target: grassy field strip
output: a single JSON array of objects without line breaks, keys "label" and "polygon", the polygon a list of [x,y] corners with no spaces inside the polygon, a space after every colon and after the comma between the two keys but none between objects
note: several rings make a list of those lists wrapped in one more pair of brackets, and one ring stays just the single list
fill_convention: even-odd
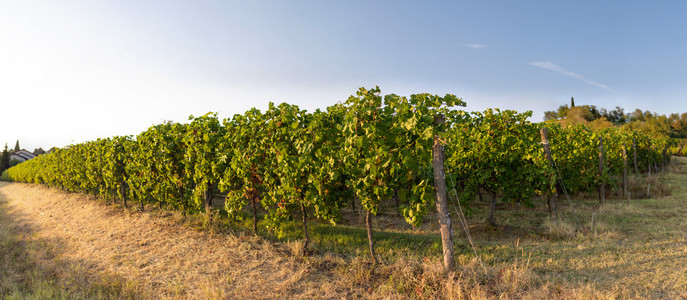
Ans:
[{"label": "grassy field strip", "polygon": [[[498,250],[493,256],[492,261],[500,260],[513,261],[513,239],[520,238],[519,244],[524,255],[531,255],[530,266],[543,282],[560,283],[579,287],[590,285],[607,297],[634,298],[687,298],[687,266],[684,262],[687,257],[687,203],[687,174],[685,174],[686,159],[680,158],[673,174],[661,175],[661,180],[673,188],[671,196],[657,199],[634,199],[629,206],[623,201],[618,200],[612,201],[600,208],[595,204],[596,200],[576,200],[580,218],[589,226],[591,213],[595,210],[598,214],[598,234],[576,235],[561,238],[531,235],[488,241],[485,246]],[[506,246],[500,248],[496,243],[502,244],[507,241]]]},{"label": "grassy field strip", "polygon": [[[497,212],[497,228],[487,225],[488,203],[476,203],[467,218],[480,255],[486,264],[487,274],[480,268],[460,229],[456,226],[457,272],[448,278],[442,274],[436,225],[428,223],[417,229],[402,228],[394,216],[381,216],[375,219],[375,228],[390,228],[375,232],[382,264],[372,267],[365,251],[365,231],[354,214],[339,227],[324,223],[312,223],[313,255],[303,257],[299,240],[298,224],[294,224],[293,235],[281,240],[245,234],[241,227],[233,229],[237,234],[215,234],[198,229],[198,222],[181,221],[180,214],[150,209],[140,212],[107,205],[82,194],[67,193],[34,185],[0,183],[0,264],[0,298],[158,298],[370,298],[481,299],[488,298],[521,299],[626,299],[687,298],[687,205],[687,159],[678,158],[669,173],[660,175],[651,184],[663,183],[652,189],[670,196],[626,201],[611,197],[602,208],[594,197],[573,197],[573,202],[585,232],[574,232],[570,207],[562,205],[562,225],[552,226],[544,203],[537,202],[534,208],[503,203]],[[597,213],[596,234],[590,229],[591,213]],[[226,229],[231,227],[225,220],[219,226]]]},{"label": "grassy field strip", "polygon": [[[29,286],[31,281],[38,281],[54,290],[59,295],[71,295],[108,298],[133,296],[147,298],[167,297],[210,298],[238,297],[273,298],[290,295],[294,291],[303,296],[326,295],[328,282],[312,283],[308,276],[317,277],[285,249],[275,249],[271,244],[249,236],[237,237],[213,234],[191,229],[166,218],[157,217],[148,213],[128,213],[111,209],[83,195],[66,193],[33,185],[0,183],[0,194],[2,198],[3,228],[12,226],[13,230],[4,234],[26,248],[15,254],[29,261],[24,264],[32,266],[28,273],[19,275],[13,286],[3,287],[6,293],[18,293],[22,299],[21,288],[25,287],[36,293],[36,286]],[[27,266],[17,266],[17,273],[27,272]],[[342,293],[334,288],[331,292]]]}]

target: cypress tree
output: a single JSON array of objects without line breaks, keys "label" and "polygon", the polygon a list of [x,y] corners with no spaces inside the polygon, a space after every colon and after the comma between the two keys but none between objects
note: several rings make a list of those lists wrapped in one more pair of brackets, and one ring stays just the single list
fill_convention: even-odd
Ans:
[{"label": "cypress tree", "polygon": [[1,155],[0,156],[0,173],[9,168],[10,160],[10,153],[9,153],[7,144],[5,144],[4,150],[3,150]]}]

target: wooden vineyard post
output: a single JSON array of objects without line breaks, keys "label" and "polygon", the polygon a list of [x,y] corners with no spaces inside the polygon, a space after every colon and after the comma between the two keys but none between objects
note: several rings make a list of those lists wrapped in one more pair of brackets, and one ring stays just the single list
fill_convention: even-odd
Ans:
[{"label": "wooden vineyard post", "polygon": [[[647,160],[647,166],[648,170],[647,175],[647,198],[651,197],[650,196],[650,191],[651,181],[649,180],[651,176],[651,164],[652,164],[651,160],[650,155],[648,155]],[[652,148],[651,144],[651,140],[649,140],[649,154],[651,154],[651,150]]]},{"label": "wooden vineyard post", "polygon": [[302,222],[304,237],[304,243],[303,248],[307,254],[309,242],[309,236],[307,224],[307,212],[305,208],[305,206],[303,202],[301,202]]},{"label": "wooden vineyard post", "polygon": [[648,143],[649,143],[648,150],[649,155],[647,155],[647,166],[648,170],[647,178],[649,178],[651,174],[652,164],[651,157],[651,153],[652,149],[651,140],[649,140]]},{"label": "wooden vineyard post", "polygon": [[126,197],[125,191],[125,187],[123,184],[120,186],[121,196],[122,200],[125,207],[126,208],[128,208],[127,198]]},{"label": "wooden vineyard post", "polygon": [[208,183],[206,189],[203,194],[204,198],[204,206],[206,213],[209,213],[212,207],[212,193],[213,185],[210,183]]},{"label": "wooden vineyard post", "polygon": [[359,201],[357,194],[354,193],[354,195],[351,201],[352,210],[355,212],[356,210],[355,202],[358,201]]},{"label": "wooden vineyard post", "polygon": [[[542,142],[546,157],[550,164],[552,168],[555,172],[555,165],[552,156],[549,143],[548,142],[547,129],[543,127],[540,131]],[[551,216],[554,221],[554,223],[558,223],[557,201],[557,195],[554,195],[554,197],[547,197],[550,212]],[[562,190],[558,181],[556,181],[555,187],[556,185],[557,194],[561,194]],[[556,177],[555,173],[553,176]]]},{"label": "wooden vineyard post", "polygon": [[603,137],[599,137],[599,175],[601,179],[599,193],[599,200],[601,205],[603,205],[605,201],[605,186],[604,173],[603,175],[604,169],[604,156],[603,141]]},{"label": "wooden vineyard post", "polygon": [[257,206],[256,202],[258,202],[258,198],[255,196],[254,195],[251,199],[252,210],[253,214],[253,234],[256,235],[257,235]]},{"label": "wooden vineyard post", "polygon": [[680,145],[680,146],[675,155],[678,156],[680,156],[683,149],[684,145]]},{"label": "wooden vineyard post", "polygon": [[633,145],[632,143],[634,159],[633,164],[634,162],[634,173],[636,174],[640,173],[638,171],[637,159],[636,142],[636,137],[633,137]]},{"label": "wooden vineyard post", "polygon": [[628,166],[627,161],[627,147],[626,143],[623,143],[623,154],[622,152],[623,158],[623,196],[628,200],[628,204],[629,204],[629,200],[630,198],[628,194],[628,183],[627,170]]},{"label": "wooden vineyard post", "polygon": [[[453,228],[450,217],[447,198],[447,189],[445,181],[444,164],[445,159],[444,150],[438,135],[435,135],[433,143],[433,168],[434,184],[436,195],[436,204],[443,249],[444,263],[444,268],[447,273],[453,271],[454,253]],[[438,127],[444,123],[444,116],[440,114],[434,116],[435,126]]]},{"label": "wooden vineyard post", "polygon": [[370,211],[371,210],[366,210],[366,225],[369,248],[372,259],[375,264],[378,262],[377,257],[374,250],[374,243],[372,227],[372,215]]},{"label": "wooden vineyard post", "polygon": [[205,190],[203,192],[203,203],[205,212],[205,216],[206,220],[208,226],[212,226],[214,224],[212,208],[212,198],[213,194],[212,193],[213,187],[212,183],[207,183]]},{"label": "wooden vineyard post", "polygon": [[663,156],[662,163],[662,172],[665,172],[666,168],[668,164],[667,155],[667,147],[665,147],[662,152],[662,158]]}]

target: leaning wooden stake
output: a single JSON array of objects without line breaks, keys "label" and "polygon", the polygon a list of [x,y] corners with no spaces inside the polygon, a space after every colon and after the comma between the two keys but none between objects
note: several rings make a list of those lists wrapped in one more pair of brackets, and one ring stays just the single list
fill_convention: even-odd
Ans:
[{"label": "leaning wooden stake", "polygon": [[212,207],[212,195],[213,185],[210,183],[208,183],[204,192],[203,191],[204,201],[204,208],[206,213],[210,213],[210,211]]},{"label": "leaning wooden stake", "polygon": [[303,229],[304,235],[304,243],[303,248],[305,253],[307,254],[308,250],[309,242],[309,236],[307,224],[307,212],[305,208],[305,206],[303,202],[301,202],[302,222]]},{"label": "leaning wooden stake", "polygon": [[629,200],[630,198],[628,194],[628,179],[627,170],[628,166],[627,159],[627,148],[626,143],[623,143],[623,154],[622,152],[623,158],[623,196],[628,200],[628,204],[629,204]]},{"label": "leaning wooden stake", "polygon": [[[547,196],[548,204],[550,212],[551,217],[554,221],[554,223],[558,223],[557,199],[557,195],[562,194],[562,188],[557,180],[555,186],[558,194],[551,197]],[[555,166],[548,141],[547,129],[543,127],[540,131],[542,142],[546,157],[552,167],[555,171]],[[557,175],[551,175],[555,177]]]},{"label": "leaning wooden stake", "polygon": [[128,205],[125,190],[125,186],[122,184],[120,187],[121,195],[122,201],[123,199],[123,203],[126,209],[127,207],[128,209]]},{"label": "leaning wooden stake", "polygon": [[[444,265],[446,272],[453,272],[454,252],[453,229],[448,208],[447,193],[447,189],[445,181],[444,164],[445,159],[443,146],[438,135],[434,135],[433,148],[433,165],[434,185],[436,193],[436,204],[443,249]],[[436,127],[440,127],[444,122],[444,116],[440,114],[434,117]]]},{"label": "leaning wooden stake", "polygon": [[374,242],[372,226],[372,215],[370,211],[371,210],[367,210],[366,217],[366,225],[370,254],[372,259],[375,264],[377,263],[377,257],[374,250]]},{"label": "leaning wooden stake", "polygon": [[256,235],[257,235],[257,205],[258,199],[257,197],[253,197],[251,202],[253,214],[253,234]]},{"label": "leaning wooden stake", "polygon": [[[647,173],[647,198],[651,197],[650,196],[650,192],[651,180],[650,181],[651,173],[651,168],[652,170],[651,164],[652,166],[650,155],[647,159],[647,164],[648,168]],[[651,147],[651,142],[649,139],[649,154],[651,153],[652,145]]]},{"label": "leaning wooden stake", "polygon": [[204,202],[205,216],[207,223],[208,227],[214,224],[212,206],[212,195],[213,185],[210,183],[208,183],[205,190],[203,192]]},{"label": "leaning wooden stake", "polygon": [[634,159],[633,164],[634,162],[634,172],[635,174],[639,174],[638,170],[637,159],[636,142],[636,137],[633,137],[633,143],[632,143]]},{"label": "leaning wooden stake", "polygon": [[652,164],[651,153],[653,148],[651,142],[651,140],[648,141],[649,144],[648,149],[647,162],[648,168],[647,173],[648,171],[647,177],[650,177],[652,169]]},{"label": "leaning wooden stake", "polygon": [[605,186],[604,173],[603,175],[604,169],[604,159],[603,138],[599,136],[599,175],[601,179],[599,193],[599,200],[601,205],[603,205],[605,201]]}]

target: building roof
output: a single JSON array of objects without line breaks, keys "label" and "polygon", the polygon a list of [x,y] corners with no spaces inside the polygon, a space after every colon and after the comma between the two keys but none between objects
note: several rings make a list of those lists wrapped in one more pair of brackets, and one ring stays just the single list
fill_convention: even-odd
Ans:
[{"label": "building roof", "polygon": [[36,157],[36,155],[26,150],[23,149],[18,151],[14,151],[10,154],[19,157],[25,160],[28,160]]}]

